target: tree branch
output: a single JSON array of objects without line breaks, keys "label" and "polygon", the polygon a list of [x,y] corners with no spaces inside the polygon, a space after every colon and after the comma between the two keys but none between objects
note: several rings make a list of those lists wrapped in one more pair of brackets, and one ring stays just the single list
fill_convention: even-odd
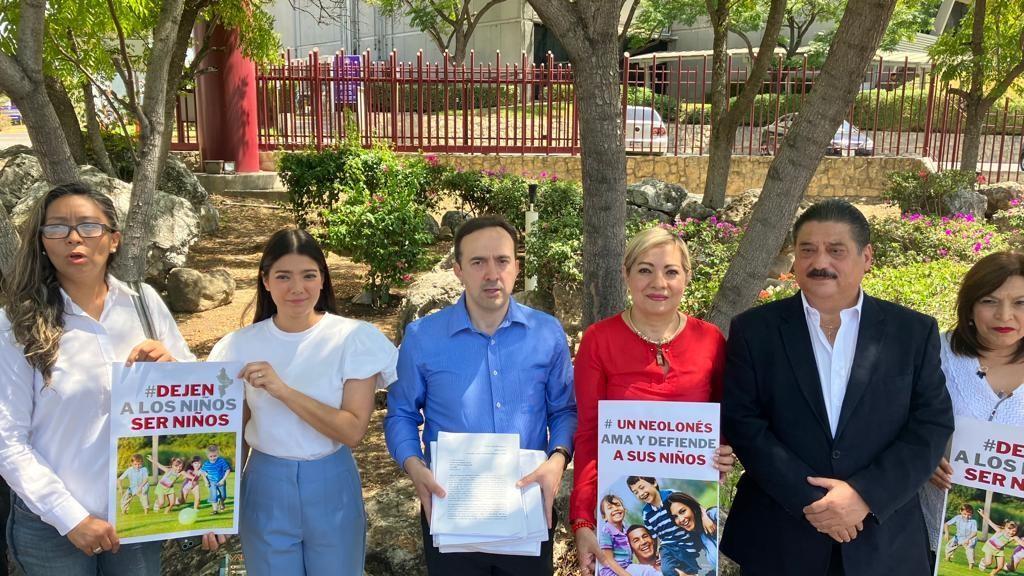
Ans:
[{"label": "tree branch", "polygon": [[[429,2],[430,7],[438,16],[441,19],[453,27],[454,27],[458,24],[458,20],[452,18],[446,13],[438,5],[433,2]],[[468,4],[469,0],[464,0],[464,5]]]},{"label": "tree branch", "polygon": [[15,58],[0,52],[0,91],[7,93],[9,95],[18,96],[31,90],[31,82],[22,69],[19,63]]},{"label": "tree branch", "polygon": [[134,72],[127,49],[126,38],[121,22],[117,15],[113,0],[107,0],[107,5],[117,34],[120,63],[116,57],[111,59],[115,69],[124,82],[128,98],[129,108],[136,116],[142,129],[147,129],[143,124],[145,120],[143,111],[138,104]]},{"label": "tree branch", "polygon": [[45,0],[22,0],[20,18],[17,33],[17,50],[15,56],[21,70],[31,85],[41,86],[44,81],[42,63],[43,44],[45,25]]},{"label": "tree branch", "polygon": [[729,32],[734,34],[740,37],[744,42],[746,46],[749,59],[753,63],[756,57],[753,48],[752,43],[747,35],[741,30],[732,26],[731,25],[728,29]]},{"label": "tree branch", "polygon": [[624,44],[627,38],[628,34],[630,28],[636,12],[640,4],[640,0],[631,0],[631,5],[626,19],[619,36],[619,42],[620,46]]},{"label": "tree branch", "polygon": [[[484,14],[494,6],[503,2],[505,0],[489,0],[476,14],[475,16],[471,18],[465,32],[466,37],[470,37]],[[466,3],[468,6],[468,1]]]}]

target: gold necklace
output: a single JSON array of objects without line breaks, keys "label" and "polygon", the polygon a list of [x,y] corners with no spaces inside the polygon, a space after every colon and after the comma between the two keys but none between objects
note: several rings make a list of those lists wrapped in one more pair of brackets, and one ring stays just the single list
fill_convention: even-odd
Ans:
[{"label": "gold necklace", "polygon": [[669,336],[659,339],[653,339],[649,337],[636,327],[629,307],[626,312],[627,326],[643,341],[655,346],[656,362],[658,366],[664,368],[667,364],[667,360],[664,354],[663,346],[675,338],[678,334],[682,327],[682,322],[680,318],[680,313],[676,310],[676,326]]}]

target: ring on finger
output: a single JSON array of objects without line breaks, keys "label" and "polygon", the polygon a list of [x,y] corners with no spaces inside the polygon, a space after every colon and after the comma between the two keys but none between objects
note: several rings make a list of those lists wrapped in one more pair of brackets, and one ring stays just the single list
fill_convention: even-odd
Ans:
[{"label": "ring on finger", "polygon": [[263,377],[263,373],[260,371],[258,371],[253,374],[254,378],[261,378]]},{"label": "ring on finger", "polygon": [[93,548],[93,554],[100,554],[104,552],[104,550],[101,546],[97,546],[94,550]]}]

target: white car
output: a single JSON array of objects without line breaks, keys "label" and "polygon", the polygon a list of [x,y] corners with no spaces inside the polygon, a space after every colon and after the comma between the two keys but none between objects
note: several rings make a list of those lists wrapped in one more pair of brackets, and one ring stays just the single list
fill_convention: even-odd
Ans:
[{"label": "white car", "polygon": [[634,153],[664,155],[668,150],[668,135],[666,127],[657,111],[649,107],[635,106],[626,106],[625,115],[625,149],[627,153]]}]

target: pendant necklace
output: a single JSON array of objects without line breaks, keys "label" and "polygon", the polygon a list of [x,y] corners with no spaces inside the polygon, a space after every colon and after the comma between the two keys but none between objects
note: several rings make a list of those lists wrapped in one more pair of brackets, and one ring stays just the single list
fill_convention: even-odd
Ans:
[{"label": "pendant necklace", "polygon": [[682,326],[682,322],[678,310],[676,313],[676,327],[669,336],[659,339],[652,339],[639,330],[634,323],[631,312],[631,307],[626,310],[627,320],[627,325],[641,340],[655,346],[656,363],[660,367],[664,368],[667,364],[667,360],[664,354],[663,346],[675,338],[678,334]]}]

